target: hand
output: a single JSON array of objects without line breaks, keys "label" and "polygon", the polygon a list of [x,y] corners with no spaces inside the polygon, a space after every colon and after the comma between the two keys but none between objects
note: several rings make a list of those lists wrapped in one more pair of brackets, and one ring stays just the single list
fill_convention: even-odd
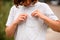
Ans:
[{"label": "hand", "polygon": [[27,18],[27,14],[20,14],[14,22],[17,24],[18,24],[26,20]]},{"label": "hand", "polygon": [[43,19],[42,18],[46,16],[38,10],[35,10],[31,15],[35,17]]}]

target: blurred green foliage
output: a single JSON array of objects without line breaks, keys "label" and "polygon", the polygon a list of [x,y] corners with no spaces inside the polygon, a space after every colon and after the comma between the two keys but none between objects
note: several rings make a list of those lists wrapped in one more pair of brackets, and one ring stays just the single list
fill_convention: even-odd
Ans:
[{"label": "blurred green foliage", "polygon": [[5,25],[8,17],[9,11],[10,9],[13,4],[11,0],[0,0],[0,40],[14,40],[10,38],[11,39],[6,38],[5,33]]}]

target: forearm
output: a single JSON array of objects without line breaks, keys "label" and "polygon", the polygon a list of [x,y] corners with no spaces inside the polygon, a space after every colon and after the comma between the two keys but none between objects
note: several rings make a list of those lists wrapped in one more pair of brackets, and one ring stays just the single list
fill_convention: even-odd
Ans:
[{"label": "forearm", "polygon": [[38,10],[35,10],[32,14],[32,16],[37,17],[43,20],[44,20],[45,23],[54,30],[60,32],[60,21],[59,20],[57,21],[51,19],[46,16]]},{"label": "forearm", "polygon": [[12,37],[14,34],[18,26],[16,26],[27,19],[27,14],[20,14],[17,18],[17,19],[10,23],[13,23],[11,25],[7,27],[5,31],[6,31],[6,35],[10,37]]},{"label": "forearm", "polygon": [[11,25],[6,28],[5,33],[6,31],[6,36],[8,37],[12,37],[14,34],[16,30],[17,26],[18,25],[13,22]]},{"label": "forearm", "polygon": [[55,31],[56,31],[60,32],[60,21],[56,21],[51,19],[46,16],[45,16],[42,18],[47,25]]}]

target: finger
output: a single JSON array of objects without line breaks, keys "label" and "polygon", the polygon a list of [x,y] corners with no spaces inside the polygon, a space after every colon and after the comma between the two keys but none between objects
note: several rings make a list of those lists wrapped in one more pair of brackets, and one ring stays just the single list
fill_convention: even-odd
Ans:
[{"label": "finger", "polygon": [[27,14],[21,14],[21,16],[27,16]]},{"label": "finger", "polygon": [[38,15],[39,14],[35,14],[36,18]]},{"label": "finger", "polygon": [[35,16],[36,13],[32,13],[32,16]]},{"label": "finger", "polygon": [[34,16],[34,13],[30,14],[33,16]]},{"label": "finger", "polygon": [[22,15],[20,15],[25,17],[23,18],[27,18],[27,15]]},{"label": "finger", "polygon": [[22,16],[19,18],[26,19],[24,18],[26,17]]},{"label": "finger", "polygon": [[21,21],[24,21],[24,19],[22,18],[18,19]]}]

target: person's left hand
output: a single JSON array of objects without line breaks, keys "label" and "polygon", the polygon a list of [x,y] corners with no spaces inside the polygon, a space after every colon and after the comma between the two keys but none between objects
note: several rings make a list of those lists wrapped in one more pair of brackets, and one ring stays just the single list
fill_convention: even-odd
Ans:
[{"label": "person's left hand", "polygon": [[35,10],[34,13],[33,11],[31,15],[34,17],[41,18],[42,19],[45,15],[38,10]]}]

